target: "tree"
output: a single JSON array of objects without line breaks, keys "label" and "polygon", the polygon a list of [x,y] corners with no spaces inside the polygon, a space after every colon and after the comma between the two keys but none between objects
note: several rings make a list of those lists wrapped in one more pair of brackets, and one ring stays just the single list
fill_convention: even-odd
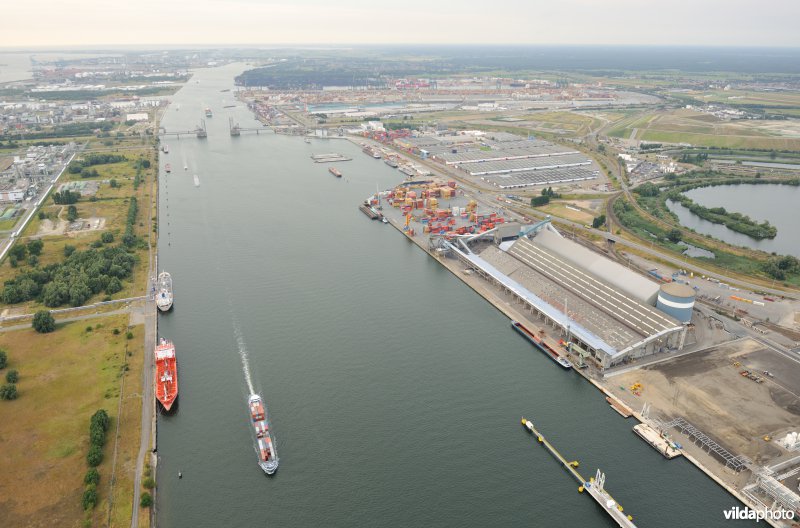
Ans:
[{"label": "tree", "polygon": [[678,229],[672,229],[667,233],[667,237],[671,242],[676,243],[680,242],[682,238],[682,234],[680,230]]},{"label": "tree", "polygon": [[83,506],[84,510],[92,509],[96,506],[98,498],[95,484],[89,484],[83,494],[82,501]]},{"label": "tree", "polygon": [[95,468],[90,468],[87,472],[84,479],[84,483],[88,485],[93,484],[96,486],[99,482],[100,476],[98,470]]},{"label": "tree", "polygon": [[65,245],[63,250],[64,254],[65,257],[69,257],[76,249],[76,247],[71,245]]},{"label": "tree", "polygon": [[35,267],[38,266],[39,260],[38,256],[34,255],[30,255],[28,259],[28,263],[31,267]]},{"label": "tree", "polygon": [[107,413],[104,409],[100,409],[93,414],[90,420],[90,431],[92,427],[100,427],[103,431],[107,431],[110,424],[110,419]]},{"label": "tree", "polygon": [[78,212],[77,208],[73,205],[69,205],[68,207],[67,214],[67,220],[70,222],[74,222],[78,217]]},{"label": "tree", "polygon": [[592,223],[592,227],[596,229],[600,227],[605,224],[606,220],[606,219],[605,215],[601,215],[599,216],[594,218]]},{"label": "tree", "polygon": [[34,316],[32,326],[38,333],[47,333],[55,331],[55,320],[50,312],[42,310],[37,312]]},{"label": "tree", "polygon": [[7,365],[7,354],[5,350],[1,349],[0,350],[0,369],[4,369]]},{"label": "tree", "polygon": [[9,250],[9,255],[19,260],[24,260],[27,255],[27,247],[22,244],[17,244]]},{"label": "tree", "polygon": [[140,506],[144,508],[148,508],[152,506],[153,502],[152,496],[151,496],[149,492],[144,492],[141,496],[140,502]]},{"label": "tree", "polygon": [[90,448],[87,457],[87,462],[90,467],[96,467],[102,462],[103,458],[102,447],[93,444]]},{"label": "tree", "polygon": [[5,384],[0,387],[0,400],[15,400],[18,396],[16,386],[13,384]]},{"label": "tree", "polygon": [[538,196],[531,199],[531,205],[534,207],[540,206],[548,204],[550,200],[549,196],[543,196]]},{"label": "tree", "polygon": [[32,255],[38,256],[41,254],[43,247],[43,241],[39,239],[35,239],[28,242],[27,247],[28,252]]},{"label": "tree", "polygon": [[116,188],[119,186],[117,180],[115,179],[111,179],[109,183],[111,188]]},{"label": "tree", "polygon": [[633,191],[641,196],[651,197],[659,195],[659,189],[656,185],[651,182],[647,182],[633,190]]},{"label": "tree", "polygon": [[108,244],[106,243],[111,243],[114,241],[114,237],[113,233],[107,231],[102,234],[101,237],[102,242]]},{"label": "tree", "polygon": [[7,382],[12,384],[17,383],[19,378],[17,370],[9,370],[6,375],[6,380]]}]

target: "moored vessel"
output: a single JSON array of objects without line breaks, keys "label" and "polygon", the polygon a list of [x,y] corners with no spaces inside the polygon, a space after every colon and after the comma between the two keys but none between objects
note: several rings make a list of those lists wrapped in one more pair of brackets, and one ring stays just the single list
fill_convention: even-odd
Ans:
[{"label": "moored vessel", "polygon": [[164,271],[159,274],[157,286],[158,290],[156,296],[156,304],[159,310],[163,312],[169,311],[173,305],[173,295],[171,275],[168,272]]},{"label": "moored vessel", "polygon": [[249,398],[248,405],[251,419],[256,436],[259,465],[266,475],[270,475],[274,474],[278,467],[279,461],[275,447],[275,443],[273,434],[270,428],[269,419],[266,408],[260,395],[256,394],[251,394]]},{"label": "moored vessel", "polygon": [[154,353],[155,370],[154,385],[154,391],[156,399],[158,400],[166,411],[169,411],[177,398],[178,392],[177,364],[175,348],[172,342],[162,337],[159,343],[156,347]]},{"label": "moored vessel", "polygon": [[165,171],[168,173],[172,172],[171,171],[171,166],[168,162],[165,166]]},{"label": "moored vessel", "polygon": [[572,369],[572,364],[567,359],[561,356],[546,343],[525,327],[521,323],[512,320],[511,324],[514,329],[527,340],[547,355],[551,359],[564,369]]},{"label": "moored vessel", "polygon": [[213,117],[213,113],[211,109],[208,107],[206,107],[205,110],[205,116],[210,118]]}]

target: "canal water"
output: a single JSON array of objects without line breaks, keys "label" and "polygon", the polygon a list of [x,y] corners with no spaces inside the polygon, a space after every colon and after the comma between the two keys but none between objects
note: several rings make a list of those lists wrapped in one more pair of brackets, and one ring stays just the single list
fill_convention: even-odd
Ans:
[{"label": "canal water", "polygon": [[[400,174],[345,140],[315,140],[309,145],[299,138],[249,132],[235,139],[228,134],[228,117],[247,127],[257,126],[249,111],[225,92],[243,64],[202,70],[176,95],[162,122],[169,131],[196,127],[206,105],[215,112],[207,122],[208,139],[166,139],[171,151],[160,162],[171,162],[173,174],[160,174],[159,265],[173,275],[176,301],[172,313],[160,316],[159,334],[175,341],[179,360],[180,394],[176,413],[158,416],[158,525],[164,527],[531,526],[610,527],[613,523],[519,424],[522,415],[532,419],[568,459],[578,459],[587,478],[598,466],[607,473],[607,488],[642,527],[728,526],[722,512],[738,502],[682,458],[668,462],[631,432],[632,425],[610,409],[599,392],[575,373],[562,371],[513,332],[505,317],[391,226],[368,220],[356,207],[370,193],[400,181]],[[267,478],[258,467],[246,404],[247,390],[240,354],[247,356],[254,385],[269,407],[281,462],[276,476]],[[309,156],[329,152],[347,153],[354,160],[335,164],[345,176],[338,180]]]},{"label": "canal water", "polygon": [[724,207],[728,211],[742,213],[759,222],[768,221],[777,228],[777,236],[773,239],[758,240],[731,230],[721,224],[715,224],[699,217],[678,203],[668,201],[667,205],[672,212],[676,214],[681,224],[703,234],[709,235],[730,244],[786,255],[800,256],[800,231],[796,228],[800,217],[798,209],[800,202],[800,187],[787,185],[753,184],[740,184],[692,189],[684,194],[698,204],[708,207]]}]

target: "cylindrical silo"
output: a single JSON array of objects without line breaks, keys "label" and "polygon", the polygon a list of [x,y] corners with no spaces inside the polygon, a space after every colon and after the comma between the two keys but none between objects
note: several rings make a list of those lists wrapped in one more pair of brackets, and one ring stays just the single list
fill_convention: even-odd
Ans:
[{"label": "cylindrical silo", "polygon": [[681,322],[686,323],[690,322],[695,301],[695,292],[690,286],[683,284],[673,282],[662,285],[658,294],[656,307]]}]

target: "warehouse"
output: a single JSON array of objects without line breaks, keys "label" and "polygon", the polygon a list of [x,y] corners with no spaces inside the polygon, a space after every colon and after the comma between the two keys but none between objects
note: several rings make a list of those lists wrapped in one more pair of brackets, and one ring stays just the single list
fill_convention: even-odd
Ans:
[{"label": "warehouse", "polygon": [[555,169],[543,169],[531,171],[517,172],[502,174],[497,174],[482,176],[481,179],[502,189],[507,189],[520,188],[537,185],[544,185],[557,184],[595,179],[599,177],[599,171],[590,168],[582,167],[567,167]]},{"label": "warehouse", "polygon": [[654,307],[659,290],[659,285],[612,261],[561,236],[553,226],[546,222],[536,233],[499,244],[478,242],[469,250],[462,244],[450,246],[455,255],[486,279],[513,296],[531,313],[559,329],[562,336],[587,353],[603,369],[624,364],[635,358],[681,349],[684,344],[686,329],[679,321]]}]

